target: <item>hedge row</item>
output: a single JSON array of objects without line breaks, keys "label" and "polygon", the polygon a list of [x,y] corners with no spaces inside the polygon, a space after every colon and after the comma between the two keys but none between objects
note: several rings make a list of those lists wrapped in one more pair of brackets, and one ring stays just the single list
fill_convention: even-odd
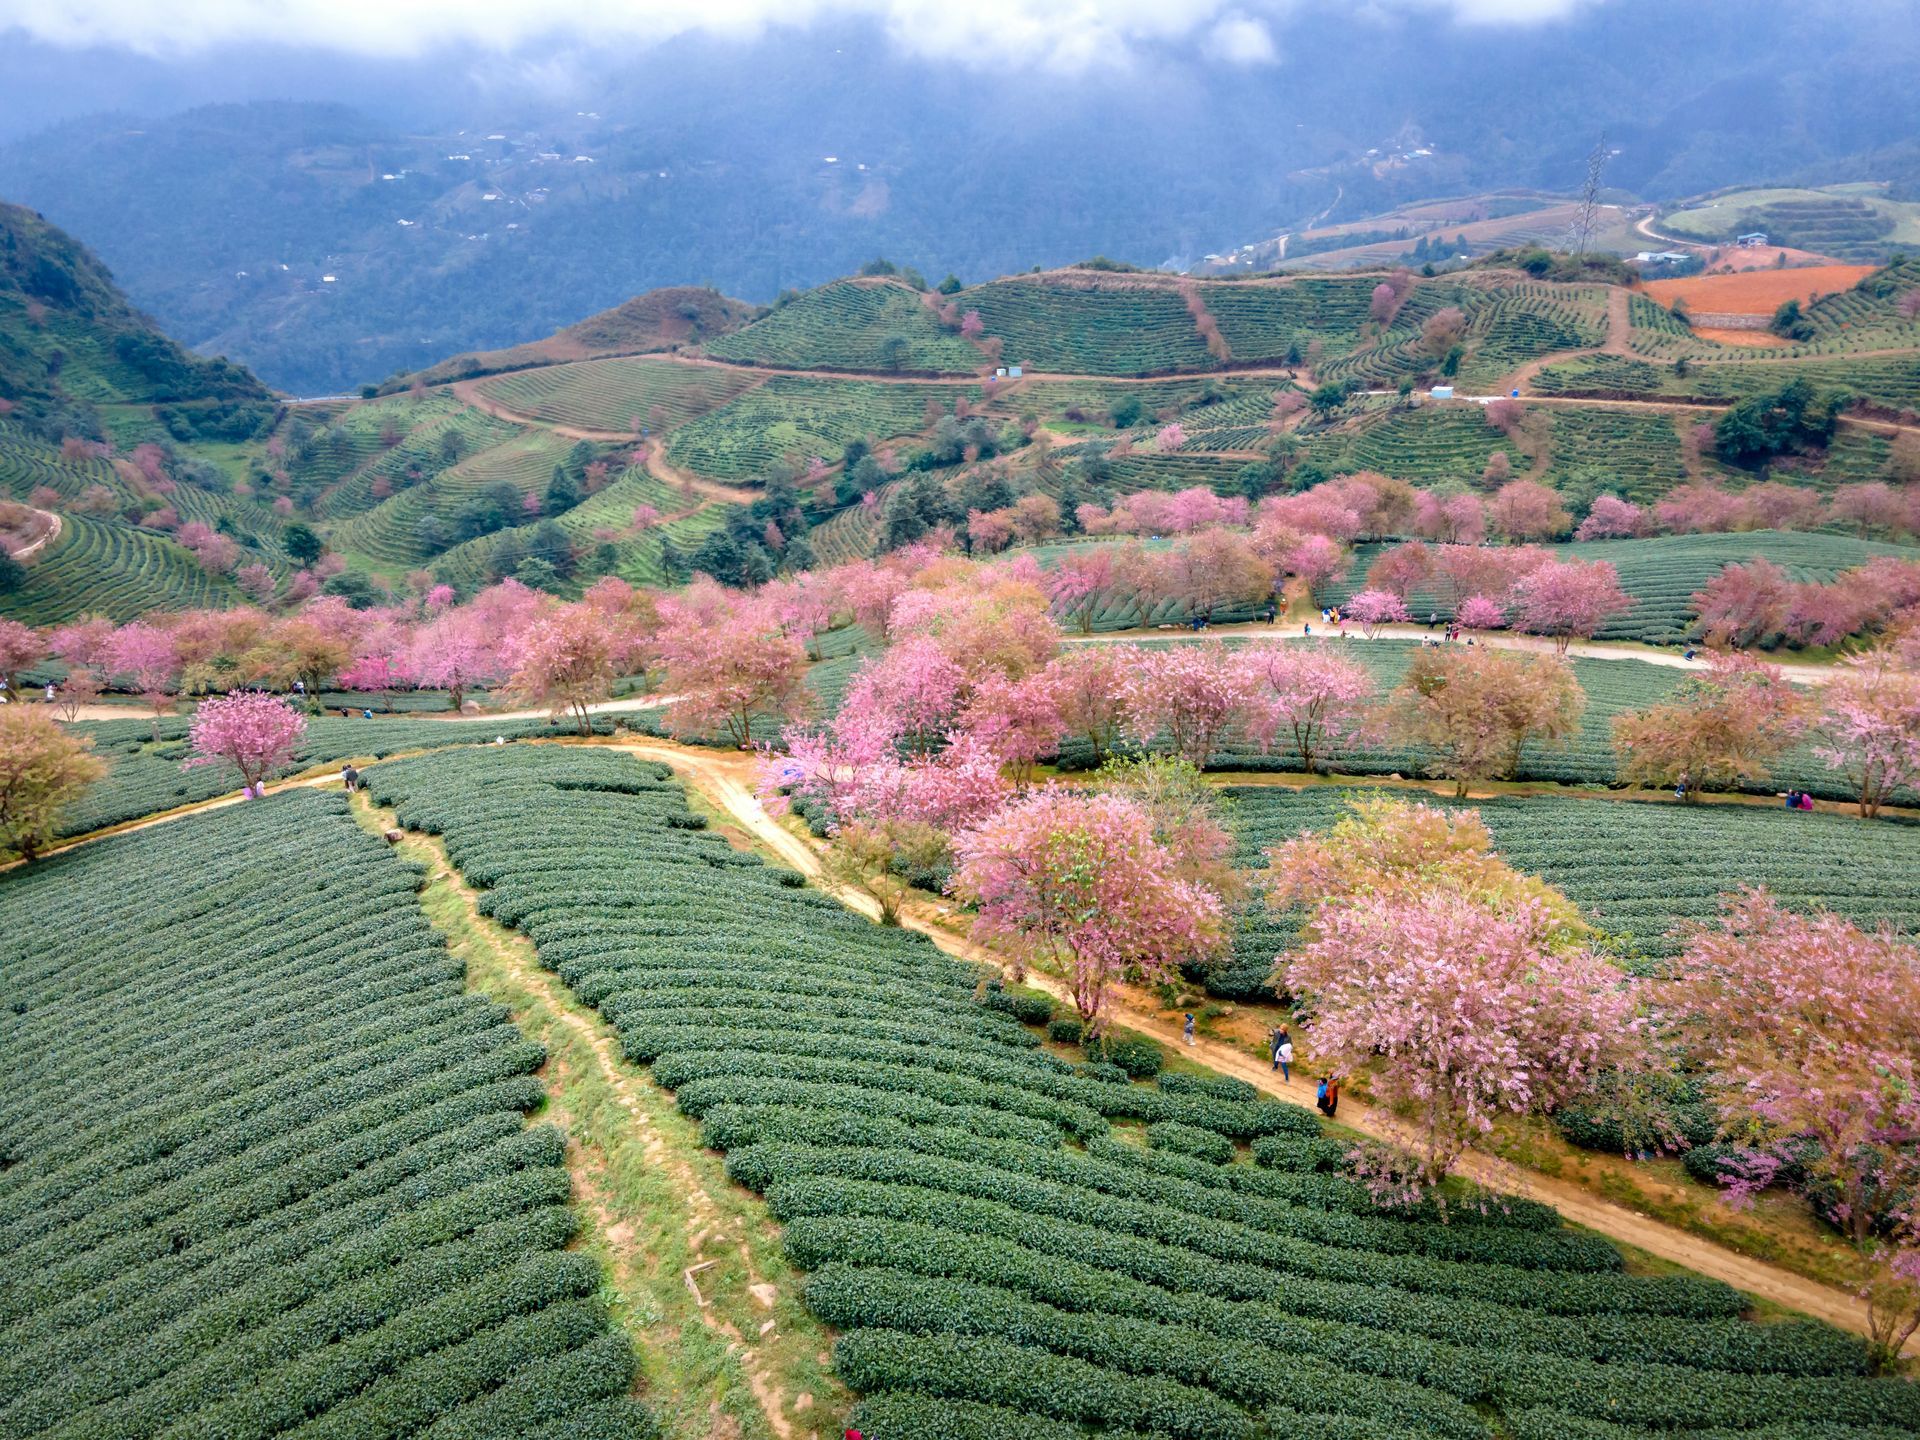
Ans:
[{"label": "hedge row", "polygon": [[300,791],[86,847],[0,877],[0,902],[11,922],[0,939],[0,1052],[10,1056],[10,1083],[0,1101],[0,1238],[9,1262],[0,1272],[0,1433],[71,1437],[156,1434],[188,1428],[241,1440],[298,1427],[308,1436],[479,1436],[557,1426],[618,1440],[653,1435],[652,1420],[627,1398],[634,1358],[595,1297],[602,1278],[590,1258],[567,1250],[575,1229],[559,1133],[523,1122],[543,1092],[531,1072],[545,1059],[492,1002],[471,994],[416,902],[420,876],[353,821],[341,797]]}]

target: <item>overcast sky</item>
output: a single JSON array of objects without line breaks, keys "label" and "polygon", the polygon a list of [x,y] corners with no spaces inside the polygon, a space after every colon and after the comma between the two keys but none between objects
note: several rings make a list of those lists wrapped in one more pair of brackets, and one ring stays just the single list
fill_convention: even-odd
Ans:
[{"label": "overcast sky", "polygon": [[[1027,64],[1071,72],[1123,65],[1161,49],[1193,51],[1240,66],[1285,63],[1285,17],[1300,6],[1334,0],[569,0],[564,9],[530,0],[166,0],[0,0],[0,30],[17,29],[43,42],[65,46],[114,46],[154,56],[186,54],[225,44],[271,42],[369,55],[414,55],[451,43],[507,52],[532,45],[652,41],[692,32],[745,38],[775,26],[803,26],[820,20],[867,18],[880,21],[898,46],[913,54]],[[1547,23],[1596,0],[1345,0],[1339,7],[1357,20],[1411,12],[1435,14],[1467,24],[1520,25]]]}]

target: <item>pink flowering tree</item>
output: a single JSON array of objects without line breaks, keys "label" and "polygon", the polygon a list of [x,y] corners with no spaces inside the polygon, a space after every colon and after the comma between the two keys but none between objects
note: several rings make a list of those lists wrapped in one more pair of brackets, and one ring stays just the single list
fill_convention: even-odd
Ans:
[{"label": "pink flowering tree", "polygon": [[1913,1193],[1920,1180],[1920,949],[1885,930],[1868,932],[1832,914],[1800,915],[1785,910],[1762,889],[1724,898],[1720,923],[1695,931],[1663,996],[1682,1042],[1705,1078],[1727,1132],[1756,1140],[1757,1158],[1733,1180],[1737,1197],[1769,1183],[1790,1154],[1805,1166],[1812,1184],[1837,1197],[1831,1213],[1857,1246],[1874,1251],[1880,1275],[1867,1289],[1871,1339],[1882,1363],[1890,1363],[1920,1324],[1920,1284],[1915,1217],[1909,1200],[1895,1217],[1895,1245],[1873,1247],[1875,1197]]},{"label": "pink flowering tree", "polygon": [[1335,539],[1322,535],[1305,535],[1282,553],[1281,566],[1285,573],[1299,577],[1307,587],[1309,601],[1316,598],[1329,582],[1345,572],[1348,562],[1347,552]]},{"label": "pink flowering tree", "polygon": [[144,622],[135,622],[119,627],[106,647],[106,667],[112,674],[123,677],[140,692],[153,712],[153,735],[157,740],[159,719],[168,710],[179,683],[180,664],[174,638],[169,632]]},{"label": "pink flowering tree", "polygon": [[664,689],[674,697],[665,717],[668,730],[679,736],[698,736],[720,732],[741,748],[749,744],[755,719],[778,720],[793,718],[806,706],[805,657],[800,645],[782,632],[771,618],[743,606],[706,629],[683,626],[663,628]]},{"label": "pink flowering tree", "polygon": [[1553,637],[1557,652],[1565,655],[1573,639],[1590,639],[1606,621],[1631,611],[1634,601],[1620,586],[1614,565],[1606,561],[1584,562],[1573,560],[1564,562],[1548,561],[1520,578],[1512,588],[1513,624],[1521,632]]},{"label": "pink flowering tree", "polygon": [[1128,977],[1148,981],[1172,978],[1182,963],[1203,958],[1225,938],[1224,910],[1217,896],[1177,876],[1175,856],[1154,838],[1152,820],[1140,805],[1116,793],[1086,795],[1051,786],[1031,793],[956,837],[957,866],[949,887],[957,898],[977,907],[976,935],[1005,947],[1019,959],[1065,975],[1076,1010],[1092,1036],[1104,1033],[1113,986]]},{"label": "pink flowering tree", "polygon": [[970,736],[1011,769],[1016,784],[1030,784],[1038,761],[1056,753],[1065,728],[1052,674],[1042,669],[1014,681],[995,673],[984,677],[974,688],[958,724],[961,732]]},{"label": "pink flowering tree", "polygon": [[1412,619],[1407,606],[1402,598],[1388,591],[1368,588],[1357,593],[1342,608],[1342,615],[1360,624],[1367,639],[1375,638],[1382,626],[1392,623],[1407,623]]},{"label": "pink flowering tree", "polygon": [[1758,558],[1749,562],[1728,565],[1691,599],[1708,640],[1738,648],[1768,640],[1786,629],[1796,596],[1792,580],[1782,568],[1768,559]]},{"label": "pink flowering tree", "polygon": [[899,745],[914,753],[924,753],[934,746],[953,724],[969,687],[965,671],[932,636],[918,635],[905,638],[875,658],[866,661],[849,684],[841,708],[843,723],[873,737],[875,747]]},{"label": "pink flowering tree", "polygon": [[1156,448],[1163,453],[1171,453],[1178,450],[1185,441],[1186,435],[1183,427],[1177,421],[1166,425],[1156,434]]},{"label": "pink flowering tree", "polygon": [[0,619],[0,693],[17,696],[16,674],[34,664],[48,653],[49,646],[34,629],[18,621]]},{"label": "pink flowering tree", "polygon": [[1100,595],[1114,582],[1114,565],[1111,550],[1105,546],[1066,555],[1043,577],[1043,585],[1053,610],[1064,618],[1071,617],[1081,634],[1091,634]]},{"label": "pink flowering tree", "polygon": [[1045,672],[1064,733],[1087,740],[1096,768],[1117,746],[1128,720],[1127,680],[1144,661],[1145,653],[1135,646],[1120,644],[1087,644],[1066,649],[1048,665]]},{"label": "pink flowering tree", "polygon": [[1646,532],[1648,521],[1643,507],[1606,492],[1596,497],[1573,537],[1579,541],[1639,536]]},{"label": "pink flowering tree", "polygon": [[1899,788],[1920,785],[1920,675],[1898,664],[1894,651],[1880,649],[1844,660],[1841,671],[1820,691],[1821,711],[1815,734],[1815,753],[1832,768],[1843,772],[1855,791],[1860,816],[1873,819]]},{"label": "pink flowering tree", "polygon": [[1229,648],[1218,641],[1198,644],[1176,643],[1160,649],[1139,651],[1136,662],[1122,681],[1121,693],[1127,710],[1125,728],[1130,737],[1145,747],[1164,735],[1173,752],[1201,768],[1230,729],[1247,718],[1253,692],[1245,672]]},{"label": "pink flowering tree", "polygon": [[1464,630],[1485,631],[1503,628],[1507,623],[1506,607],[1488,596],[1476,594],[1468,597],[1456,609],[1456,621]]},{"label": "pink flowering tree", "polygon": [[535,620],[511,639],[504,654],[511,671],[507,687],[527,705],[545,708],[551,717],[570,715],[580,736],[591,735],[590,705],[609,697],[616,671],[611,636],[603,618],[589,606],[556,607]]},{"label": "pink flowering tree", "polygon": [[1590,1089],[1594,1076],[1640,1035],[1632,986],[1617,968],[1587,948],[1550,944],[1558,922],[1546,907],[1529,899],[1502,911],[1442,888],[1409,895],[1374,892],[1323,908],[1314,920],[1311,940],[1284,969],[1288,987],[1307,1002],[1306,1040],[1314,1056],[1335,1074],[1364,1077],[1389,1119],[1391,1137],[1411,1162],[1370,1166],[1370,1177],[1382,1198],[1409,1198],[1447,1175],[1467,1150],[1491,1135],[1497,1118],[1547,1113]]},{"label": "pink flowering tree", "polygon": [[1266,752],[1283,743],[1298,755],[1303,771],[1322,770],[1334,754],[1368,734],[1374,722],[1374,685],[1367,669],[1325,645],[1263,644],[1240,652],[1253,693],[1249,708],[1248,735]]},{"label": "pink flowering tree", "polygon": [[273,771],[290,764],[307,725],[306,718],[283,698],[259,691],[233,691],[226,696],[206,699],[197,707],[188,734],[193,754],[184,762],[182,769],[220,763],[232,764],[238,771],[247,794],[262,795],[265,781]]},{"label": "pink flowering tree", "polygon": [[407,665],[421,686],[447,691],[452,709],[460,710],[470,689],[499,679],[502,672],[498,648],[488,627],[470,608],[447,610],[414,632],[407,653]]}]

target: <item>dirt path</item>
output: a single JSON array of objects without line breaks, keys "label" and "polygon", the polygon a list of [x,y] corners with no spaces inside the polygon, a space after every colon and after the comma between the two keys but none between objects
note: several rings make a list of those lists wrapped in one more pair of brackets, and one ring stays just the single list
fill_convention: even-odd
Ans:
[{"label": "dirt path", "polygon": [[[1862,1307],[1852,1295],[1733,1251],[1600,1198],[1582,1188],[1481,1157],[1471,1157],[1460,1169],[1469,1177],[1494,1189],[1522,1192],[1556,1206],[1571,1221],[1670,1262],[1727,1283],[1744,1292],[1857,1333],[1865,1333]],[[751,789],[751,759],[650,742],[614,747],[671,765],[753,837],[817,885],[870,918],[877,918],[877,907],[868,897],[846,893],[826,880],[815,848],[768,816]],[[1185,1051],[1206,1066],[1250,1083],[1269,1097],[1308,1108],[1315,1092],[1308,1080],[1287,1084],[1257,1060],[1224,1043],[1201,1037]],[[917,901],[902,911],[902,924],[929,936],[944,950],[963,959],[1010,970],[1007,960],[949,929],[939,907]],[[1182,1046],[1181,1025],[1139,1005],[1122,1003],[1122,1024],[1179,1051]],[[1367,1134],[1382,1135],[1390,1129],[1374,1108],[1351,1098],[1342,1100],[1339,1121]],[[1068,998],[1065,985],[1052,977],[1029,970],[1026,983],[1061,999]],[[1908,1349],[1920,1352],[1920,1337]]]},{"label": "dirt path", "polygon": [[[438,890],[455,908],[452,924],[430,912],[454,954],[468,963],[470,980],[510,1007],[524,1032],[546,1039],[552,1056],[541,1074],[550,1098],[545,1118],[569,1134],[566,1162],[579,1204],[593,1213],[616,1288],[660,1308],[664,1300],[711,1331],[740,1370],[767,1428],[777,1440],[795,1440],[791,1398],[762,1351],[770,1337],[781,1348],[777,1321],[760,1328],[758,1312],[773,1312],[782,1295],[755,1269],[740,1203],[721,1204],[684,1153],[687,1137],[673,1145],[663,1133],[676,1119],[675,1101],[622,1056],[618,1037],[604,1019],[581,1004],[541,963],[529,938],[480,914],[477,892],[449,862],[442,840],[409,831],[402,848],[429,868],[428,895]],[[611,1146],[595,1146],[567,1111],[570,1067],[589,1066],[595,1086],[612,1099],[620,1114]],[[631,1145],[653,1176],[664,1178],[676,1204],[652,1207],[617,1184]],[[380,831],[402,828],[394,812],[376,807],[363,793],[353,804],[367,824]],[[672,1228],[675,1273],[659,1273],[658,1238],[641,1234],[652,1228]],[[641,1349],[659,1351],[663,1339],[647,1324],[629,1328]],[[759,1244],[778,1247],[777,1231],[768,1223]],[[513,994],[493,994],[494,971]],[[761,1331],[749,1340],[741,1324]]]},{"label": "dirt path", "polygon": [[710,500],[737,504],[750,502],[760,497],[762,492],[751,487],[735,486],[701,478],[672,465],[666,458],[664,441],[656,436],[647,443],[644,454],[646,472],[665,484],[703,496]]},{"label": "dirt path", "polygon": [[[1142,639],[1189,641],[1220,637],[1303,638],[1301,625],[1278,621],[1216,626],[1200,633],[1178,626],[1139,628],[1088,635],[1063,634],[1064,643],[1080,644]],[[1565,653],[1574,658],[1629,660],[1668,668],[1696,671],[1709,668],[1704,657],[1689,661],[1681,655],[1627,642],[1590,641],[1572,643]],[[1476,634],[1477,644],[1538,653],[1556,653],[1552,639],[1506,632]],[[1836,672],[1835,665],[1781,664],[1786,677],[1800,684],[1817,685],[1826,683]],[[1392,624],[1379,627],[1376,639],[1428,639],[1435,633],[1415,624]],[[1346,643],[1368,643],[1355,627],[1347,632]],[[1317,638],[1338,639],[1338,632],[1322,626]]]},{"label": "dirt path", "polygon": [[61,516],[55,512],[43,510],[36,507],[27,507],[49,522],[47,530],[38,538],[12,553],[12,558],[17,561],[26,561],[50,543],[58,538],[62,532],[63,522]]}]

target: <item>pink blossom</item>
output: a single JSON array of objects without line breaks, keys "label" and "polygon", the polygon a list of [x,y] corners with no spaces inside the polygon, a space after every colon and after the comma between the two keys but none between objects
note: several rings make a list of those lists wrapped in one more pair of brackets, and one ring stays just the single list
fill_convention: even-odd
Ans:
[{"label": "pink blossom", "polygon": [[1229,729],[1246,718],[1253,692],[1248,677],[1227,646],[1218,641],[1197,644],[1181,643],[1139,652],[1138,661],[1123,682],[1122,691],[1127,709],[1126,732],[1144,746],[1165,734],[1174,753],[1201,768]]},{"label": "pink blossom", "polygon": [[1644,534],[1647,524],[1646,514],[1640,506],[1609,493],[1595,498],[1586,517],[1574,533],[1577,541],[1630,537]]},{"label": "pink blossom", "polygon": [[1065,972],[1079,1016],[1096,1036],[1104,1030],[1111,987],[1128,976],[1149,980],[1172,977],[1182,961],[1199,958],[1221,942],[1224,931],[1221,901],[1200,886],[1176,878],[1174,855],[1154,838],[1150,818],[1138,804],[1113,793],[1085,795],[1050,786],[1031,793],[955,838],[957,868],[950,886],[955,896],[977,907],[976,934],[1014,950],[1027,961]]},{"label": "pink blossom", "polygon": [[1382,626],[1391,623],[1407,623],[1411,617],[1406,605],[1401,598],[1387,591],[1376,589],[1370,589],[1357,592],[1342,608],[1342,614],[1361,624],[1368,639],[1374,638]]},{"label": "pink blossom", "polygon": [[1335,753],[1370,732],[1374,723],[1374,684],[1366,669],[1327,646],[1285,643],[1256,645],[1240,652],[1253,691],[1247,733],[1264,752],[1272,750],[1277,741],[1287,743],[1299,757],[1302,769],[1311,772],[1322,768]]},{"label": "pink blossom", "polygon": [[236,691],[204,701],[197,707],[188,734],[194,753],[181,768],[227,762],[237,767],[245,788],[257,791],[272,772],[292,762],[297,744],[306,731],[307,719],[282,698],[257,691]]}]

